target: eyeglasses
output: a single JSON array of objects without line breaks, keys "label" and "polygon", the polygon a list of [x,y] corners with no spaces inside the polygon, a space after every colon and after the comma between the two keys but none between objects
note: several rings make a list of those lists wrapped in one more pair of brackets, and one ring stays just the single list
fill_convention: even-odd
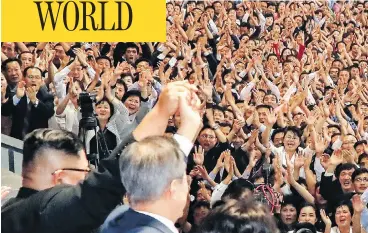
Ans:
[{"label": "eyeglasses", "polygon": [[360,183],[364,181],[364,182],[368,182],[368,178],[366,177],[364,178],[357,178],[353,181],[355,181]]},{"label": "eyeglasses", "polygon": [[203,134],[204,135],[199,136],[202,138],[207,139],[205,138],[210,139],[211,139],[211,140],[217,137],[215,137],[215,136]]},{"label": "eyeglasses", "polygon": [[75,171],[88,173],[91,172],[91,169],[86,169],[70,168],[61,168],[63,169],[59,169],[53,172],[52,174],[53,176],[56,172],[61,171]]}]

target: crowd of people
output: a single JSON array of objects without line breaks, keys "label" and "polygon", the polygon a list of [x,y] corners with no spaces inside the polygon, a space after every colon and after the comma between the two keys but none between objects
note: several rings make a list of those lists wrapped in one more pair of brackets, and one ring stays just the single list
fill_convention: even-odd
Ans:
[{"label": "crowd of people", "polygon": [[[101,232],[175,232],[293,232],[356,233],[368,233],[368,2],[363,0],[263,1],[173,1],[166,2],[167,41],[138,43],[90,42],[56,43],[2,42],[1,111],[1,133],[24,141],[23,186],[16,199],[2,207],[2,228],[10,232],[89,232],[100,227]],[[167,229],[145,228],[150,222],[147,216],[163,222]],[[84,157],[95,161],[96,155],[100,162],[92,173]],[[111,158],[121,144],[127,145],[120,158]],[[28,210],[40,205],[32,218]],[[90,120],[95,116],[97,124],[92,128]],[[61,154],[52,159],[46,157],[50,153]],[[33,199],[24,209],[24,201]],[[123,199],[125,204],[113,210]],[[73,220],[73,213],[83,221]],[[32,226],[33,221],[45,227]],[[136,142],[128,145],[126,138]],[[50,222],[53,217],[63,219]],[[89,191],[95,194],[84,197]],[[137,231],[135,223],[142,226]],[[163,221],[158,215],[167,217]]]}]

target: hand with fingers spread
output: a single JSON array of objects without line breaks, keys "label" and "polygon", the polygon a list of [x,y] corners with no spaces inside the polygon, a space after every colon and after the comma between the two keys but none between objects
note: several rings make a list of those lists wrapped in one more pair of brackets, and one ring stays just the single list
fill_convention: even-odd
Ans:
[{"label": "hand with fingers spread", "polygon": [[267,125],[272,126],[276,123],[277,119],[276,113],[272,110],[271,109],[269,113],[267,113],[266,122]]},{"label": "hand with fingers spread", "polygon": [[328,146],[330,142],[321,135],[320,134],[314,144],[315,148],[315,152],[318,153],[323,153],[326,149]]},{"label": "hand with fingers spread", "polygon": [[361,199],[360,195],[356,194],[351,198],[353,199],[351,199],[354,211],[354,214],[358,214],[358,215],[364,210],[365,206],[364,202]]},{"label": "hand with fingers spread", "polygon": [[343,163],[343,157],[342,150],[339,149],[339,150],[334,151],[332,155],[329,160],[329,165],[335,166],[335,167],[340,164]]},{"label": "hand with fingers spread", "polygon": [[294,163],[294,167],[295,169],[299,169],[304,166],[305,162],[305,156],[303,152],[304,151],[299,151],[295,158]]},{"label": "hand with fingers spread", "polygon": [[320,211],[320,215],[322,220],[324,223],[326,227],[331,227],[332,223],[328,215],[326,215],[326,213],[324,209],[321,209]]},{"label": "hand with fingers spread", "polygon": [[203,149],[199,144],[198,148],[196,145],[195,150],[195,152],[193,154],[193,158],[194,162],[198,165],[203,165],[204,159],[204,151]]}]

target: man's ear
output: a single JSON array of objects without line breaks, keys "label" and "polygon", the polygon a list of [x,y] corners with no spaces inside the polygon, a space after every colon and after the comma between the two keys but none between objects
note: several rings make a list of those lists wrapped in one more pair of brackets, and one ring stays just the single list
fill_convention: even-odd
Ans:
[{"label": "man's ear", "polygon": [[170,186],[167,192],[168,196],[169,194],[170,199],[174,199],[175,200],[179,198],[180,196],[179,192],[182,190],[180,190],[181,180],[179,179],[174,179],[170,184]]},{"label": "man's ear", "polygon": [[60,170],[56,170],[58,171],[54,172],[52,180],[53,184],[53,185],[57,186],[55,185],[63,184],[63,178],[65,173],[63,172],[65,171]]}]

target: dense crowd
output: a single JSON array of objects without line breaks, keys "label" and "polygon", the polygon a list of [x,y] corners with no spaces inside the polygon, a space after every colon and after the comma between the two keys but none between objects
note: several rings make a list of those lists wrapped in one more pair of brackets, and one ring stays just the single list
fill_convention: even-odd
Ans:
[{"label": "dense crowd", "polygon": [[[106,158],[142,121],[158,102],[165,87],[172,83],[185,81],[197,87],[196,93],[201,101],[199,108],[202,125],[198,132],[186,166],[191,191],[184,214],[174,225],[182,232],[210,232],[211,227],[218,227],[215,223],[220,206],[231,205],[234,209],[242,207],[229,203],[227,199],[245,200],[252,196],[269,207],[281,233],[307,228],[312,232],[338,233],[358,233],[368,231],[368,142],[368,2],[323,0],[302,1],[179,1],[167,1],[167,41],[162,43],[66,42],[52,43],[2,42],[1,109],[1,133],[22,140],[29,133],[37,129],[47,128],[67,130],[83,137],[87,155],[99,154],[100,159]],[[81,103],[78,99],[86,91],[94,102],[97,124],[96,131],[82,122]],[[181,126],[181,114],[179,110],[168,120],[165,136],[172,137]]]}]

